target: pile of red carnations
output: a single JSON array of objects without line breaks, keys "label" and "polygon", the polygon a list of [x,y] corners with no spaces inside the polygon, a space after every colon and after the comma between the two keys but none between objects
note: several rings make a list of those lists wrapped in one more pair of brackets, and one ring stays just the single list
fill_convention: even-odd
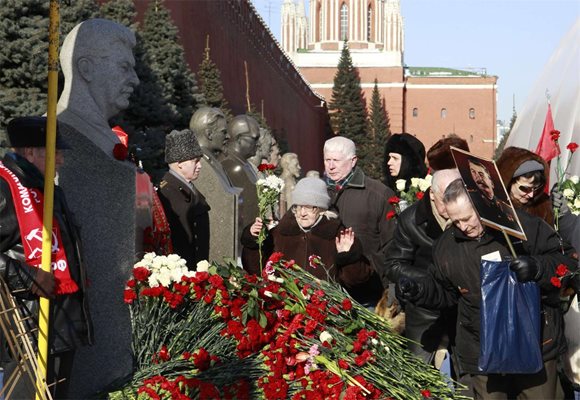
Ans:
[{"label": "pile of red carnations", "polygon": [[129,384],[109,396],[113,399],[191,399],[376,399],[459,398],[438,371],[420,361],[404,349],[405,339],[390,330],[387,322],[355,302],[336,284],[319,280],[305,272],[291,260],[284,260],[282,253],[274,253],[265,266],[262,276],[249,275],[233,264],[200,264],[196,272],[185,271],[180,257],[147,255],[133,270],[133,277],[128,281],[124,297],[130,308],[133,328],[133,347],[135,358],[135,371]]}]

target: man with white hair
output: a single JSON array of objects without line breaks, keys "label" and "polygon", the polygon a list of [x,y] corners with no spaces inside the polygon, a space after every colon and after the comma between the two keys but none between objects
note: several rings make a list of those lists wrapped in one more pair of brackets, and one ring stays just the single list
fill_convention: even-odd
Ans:
[{"label": "man with white hair", "polygon": [[[394,209],[388,199],[396,194],[380,182],[365,175],[363,171],[356,166],[357,160],[355,143],[351,140],[341,136],[336,136],[326,141],[324,147],[325,178],[331,201],[330,209],[338,212],[345,226],[352,227],[357,237],[361,240],[365,254],[375,269],[382,263],[386,246],[392,238],[395,223],[394,219],[388,217],[394,214]],[[367,280],[357,296],[353,295],[360,303],[370,308],[375,306],[382,294],[383,289],[380,278],[377,273],[375,278]]]},{"label": "man with white hair", "polygon": [[[399,215],[393,239],[390,243],[385,254],[387,258],[382,266],[381,273],[384,285],[393,282],[397,283],[402,274],[406,276],[422,276],[427,274],[428,269],[433,262],[432,253],[433,244],[441,235],[448,225],[448,215],[443,200],[443,194],[449,183],[461,177],[457,169],[446,169],[434,172],[431,187],[421,199],[407,208]],[[409,350],[426,362],[440,368],[443,357],[436,357],[436,354],[445,354],[437,350],[446,348],[445,340],[449,332],[449,325],[448,321],[453,319],[451,314],[416,306],[412,303],[404,304],[406,320],[405,325],[405,336],[414,341],[409,343]]]}]

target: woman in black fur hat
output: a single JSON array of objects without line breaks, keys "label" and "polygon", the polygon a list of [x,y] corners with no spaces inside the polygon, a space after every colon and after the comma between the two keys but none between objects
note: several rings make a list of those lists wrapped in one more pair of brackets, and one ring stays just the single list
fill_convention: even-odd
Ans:
[{"label": "woman in black fur hat", "polygon": [[427,168],[425,164],[425,148],[421,141],[411,134],[405,133],[392,135],[387,142],[385,148],[385,162],[387,170],[386,175],[385,184],[396,192],[397,190],[395,182],[400,179],[406,180],[406,190],[410,187],[410,178],[424,178],[427,174]]}]

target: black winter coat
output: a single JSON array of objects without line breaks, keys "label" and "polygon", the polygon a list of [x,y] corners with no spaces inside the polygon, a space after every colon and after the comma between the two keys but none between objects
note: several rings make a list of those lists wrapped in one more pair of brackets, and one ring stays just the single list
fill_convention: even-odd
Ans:
[{"label": "black winter coat", "polygon": [[[66,204],[62,190],[55,185],[54,198],[54,215],[59,225],[65,252],[70,269],[71,278],[78,284],[79,290],[72,294],[58,296],[51,301],[49,342],[50,352],[55,353],[73,350],[83,345],[92,344],[92,328],[86,296],[86,276],[81,257],[79,236],[71,214]],[[39,302],[37,296],[33,295],[30,291],[38,270],[24,262],[25,257],[18,222],[10,189],[7,182],[0,178],[0,272],[12,293],[16,291],[15,298],[25,316],[31,316],[26,322],[29,329],[37,327]],[[25,159],[15,154],[7,154],[3,160],[4,165],[13,172],[24,186],[44,190],[44,180],[37,168]],[[38,335],[30,335],[35,342]]]},{"label": "black winter coat", "polygon": [[[444,232],[435,245],[433,256],[436,266],[431,270],[435,279],[423,281],[423,292],[417,304],[425,306],[441,308],[458,304],[456,346],[459,363],[459,370],[463,373],[477,374],[480,349],[480,308],[481,296],[480,273],[480,261],[482,256],[498,250],[503,259],[511,255],[501,232],[488,228],[480,239],[467,238],[460,230],[453,226]],[[555,359],[566,350],[566,341],[564,335],[562,314],[559,298],[559,289],[551,285],[550,278],[555,276],[555,269],[560,264],[566,264],[571,271],[576,270],[578,261],[572,257],[573,249],[566,244],[561,245],[556,232],[541,218],[517,211],[518,216],[528,240],[511,239],[517,255],[530,255],[542,267],[543,271],[538,284],[542,298],[542,330],[541,335],[543,359],[547,361]]]},{"label": "black winter coat", "polygon": [[169,172],[167,172],[160,183],[158,193],[170,227],[172,243],[176,254],[185,259],[190,270],[195,270],[197,262],[204,260],[208,260],[209,256],[210,237],[209,206],[204,196],[195,188],[195,192],[182,181]]},{"label": "black winter coat", "polygon": [[[433,243],[442,235],[443,231],[433,214],[429,193],[428,190],[422,199],[410,206],[399,215],[393,239],[389,244],[385,252],[385,261],[381,268],[382,281],[385,286],[390,282],[398,283],[401,273],[417,268],[426,274],[433,263]],[[405,336],[421,345],[426,352],[436,351],[442,339],[446,334],[451,338],[453,337],[456,309],[434,310],[408,303],[404,305],[405,311]],[[415,345],[411,343],[409,348],[413,351]]]}]

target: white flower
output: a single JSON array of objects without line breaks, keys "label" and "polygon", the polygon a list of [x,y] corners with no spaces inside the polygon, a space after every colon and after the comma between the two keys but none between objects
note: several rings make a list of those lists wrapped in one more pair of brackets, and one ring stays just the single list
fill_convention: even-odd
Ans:
[{"label": "white flower", "polygon": [[563,190],[562,194],[568,199],[573,199],[574,195],[575,194],[573,190],[569,188],[567,188]]},{"label": "white flower", "polygon": [[570,177],[569,180],[573,182],[575,185],[579,183],[579,177],[576,175],[574,175]]},{"label": "white flower", "polygon": [[398,179],[395,183],[396,185],[396,189],[399,191],[403,191],[405,188],[406,184],[406,180],[402,179]]},{"label": "white flower", "polygon": [[415,178],[411,178],[411,186],[414,187],[419,187],[420,182],[420,178],[419,178],[413,177]]},{"label": "white flower", "polygon": [[270,291],[264,291],[264,295],[271,298],[272,296],[273,298],[273,293]]},{"label": "white flower", "polygon": [[372,344],[376,346],[379,342],[377,339],[373,338],[372,337],[371,342]]},{"label": "white flower", "polygon": [[580,197],[577,197],[574,201],[573,206],[578,209],[579,207],[580,209]]},{"label": "white flower", "polygon": [[206,260],[202,260],[198,262],[196,266],[196,271],[199,272],[208,272],[209,267],[210,265],[208,261]]},{"label": "white flower", "polygon": [[273,275],[268,275],[268,280],[279,283],[283,283],[285,279],[277,277]]},{"label": "white flower", "polygon": [[320,335],[319,338],[321,343],[322,343],[326,342],[331,343],[332,339],[333,339],[332,335],[328,332],[327,331],[323,331]]},{"label": "white flower", "polygon": [[426,180],[427,179],[420,179],[419,182],[419,189],[423,192],[424,192],[431,186],[431,182]]},{"label": "white flower", "polygon": [[428,174],[424,179],[425,181],[429,183],[430,186],[432,184],[432,180],[433,176],[430,174]]}]

